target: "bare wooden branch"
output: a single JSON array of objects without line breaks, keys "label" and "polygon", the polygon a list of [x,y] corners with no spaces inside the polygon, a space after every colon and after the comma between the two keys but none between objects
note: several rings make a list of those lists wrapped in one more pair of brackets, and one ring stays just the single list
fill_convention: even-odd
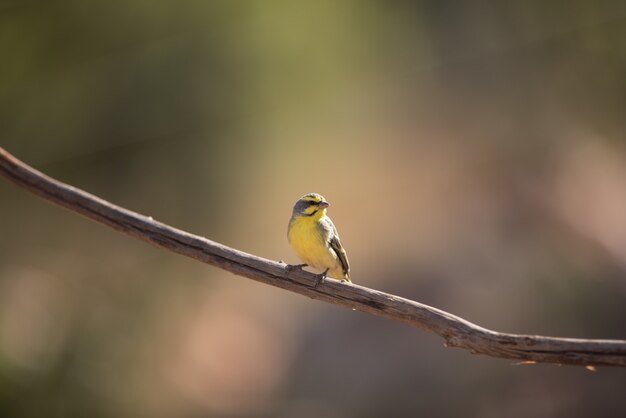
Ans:
[{"label": "bare wooden branch", "polygon": [[115,205],[79,189],[55,180],[28,166],[0,147],[0,174],[17,185],[45,199],[120,231],[163,248],[198,260],[241,276],[307,296],[314,299],[339,305],[404,323],[420,329],[432,332],[444,338],[446,347],[459,347],[472,353],[517,360],[524,364],[540,362],[589,366],[626,366],[626,340],[576,339],[502,333],[486,329],[444,311],[397,296],[361,286],[329,279],[315,288],[316,279],[314,274],[300,270],[288,271],[285,264],[246,253],[172,227]]}]

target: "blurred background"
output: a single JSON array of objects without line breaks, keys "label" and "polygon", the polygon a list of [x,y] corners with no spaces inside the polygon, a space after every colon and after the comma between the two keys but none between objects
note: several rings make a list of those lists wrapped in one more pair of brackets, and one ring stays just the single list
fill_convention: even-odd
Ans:
[{"label": "blurred background", "polygon": [[[65,1],[3,0],[0,7],[0,144],[19,158],[54,177],[160,221],[270,259],[297,262],[285,238],[292,205],[303,193],[320,192],[332,203],[331,213],[350,257],[354,282],[438,307],[498,331],[588,338],[626,338],[626,3],[619,1],[386,2],[382,1]],[[146,245],[40,200],[2,180],[0,192],[0,417],[378,417],[382,416],[471,417],[613,417],[626,415],[626,375],[622,369],[515,365],[511,362],[444,348],[441,338],[403,325],[275,289]]]}]

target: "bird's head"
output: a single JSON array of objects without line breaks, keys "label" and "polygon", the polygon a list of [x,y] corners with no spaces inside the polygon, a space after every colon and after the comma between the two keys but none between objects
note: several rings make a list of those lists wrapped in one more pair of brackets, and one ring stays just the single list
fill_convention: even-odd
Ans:
[{"label": "bird's head", "polygon": [[324,197],[316,193],[310,193],[301,197],[295,204],[293,210],[293,216],[301,216],[320,217],[325,214],[326,210],[330,205],[325,199]]}]

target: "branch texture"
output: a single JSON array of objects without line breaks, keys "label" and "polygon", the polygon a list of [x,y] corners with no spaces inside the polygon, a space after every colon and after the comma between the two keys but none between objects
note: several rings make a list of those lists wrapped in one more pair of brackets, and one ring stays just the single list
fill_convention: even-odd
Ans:
[{"label": "branch texture", "polygon": [[486,329],[444,311],[397,296],[361,286],[329,279],[316,288],[316,275],[300,270],[287,271],[285,264],[266,259],[231,248],[205,238],[188,233],[115,205],[81,190],[51,178],[23,163],[0,147],[0,174],[17,185],[43,198],[112,228],[160,247],[195,259],[235,274],[319,300],[398,321],[441,336],[448,347],[459,347],[472,353],[517,360],[523,363],[539,362],[588,366],[626,366],[626,340],[576,339],[502,333]]}]

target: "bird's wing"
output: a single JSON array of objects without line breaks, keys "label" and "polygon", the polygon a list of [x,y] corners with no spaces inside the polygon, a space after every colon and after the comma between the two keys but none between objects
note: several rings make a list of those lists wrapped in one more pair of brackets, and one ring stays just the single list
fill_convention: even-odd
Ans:
[{"label": "bird's wing", "polygon": [[342,246],[336,229],[331,221],[333,233],[329,240],[329,244],[331,248],[336,254],[342,266],[342,269],[347,278],[349,278],[349,272],[350,268],[346,252]]}]

